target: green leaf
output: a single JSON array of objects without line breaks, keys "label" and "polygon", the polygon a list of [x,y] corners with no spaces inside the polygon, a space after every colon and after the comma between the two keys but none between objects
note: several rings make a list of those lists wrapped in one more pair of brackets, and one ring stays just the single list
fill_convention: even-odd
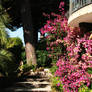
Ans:
[{"label": "green leaf", "polygon": [[92,74],[92,68],[88,68],[87,71],[89,74]]}]

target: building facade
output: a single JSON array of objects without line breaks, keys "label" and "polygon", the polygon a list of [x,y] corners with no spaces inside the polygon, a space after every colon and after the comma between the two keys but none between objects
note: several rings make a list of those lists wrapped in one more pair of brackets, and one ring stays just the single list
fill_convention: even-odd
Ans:
[{"label": "building facade", "polygon": [[69,17],[68,22],[69,26],[76,27],[78,27],[85,26],[86,28],[87,29],[92,27],[92,0],[70,0],[70,4]]}]

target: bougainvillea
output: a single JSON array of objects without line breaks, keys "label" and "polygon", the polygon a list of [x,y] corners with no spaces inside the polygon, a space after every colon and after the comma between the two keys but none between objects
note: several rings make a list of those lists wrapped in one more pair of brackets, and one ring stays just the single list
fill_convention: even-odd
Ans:
[{"label": "bougainvillea", "polygon": [[[49,55],[48,56],[52,58],[52,60],[56,62],[59,58],[61,55],[61,54],[65,53],[62,51],[66,51],[62,49],[65,49],[64,43],[62,39],[66,36],[67,33],[66,30],[69,30],[67,26],[67,21],[66,17],[59,15],[60,14],[51,13],[51,16],[50,14],[49,18],[52,17],[57,17],[53,19],[55,20],[49,19],[51,20],[47,20],[47,22],[44,26],[44,27],[40,29],[41,33],[44,34],[46,33],[48,35],[46,36],[47,42],[47,46],[46,50],[48,51]],[[63,4],[65,3],[61,3],[61,5]],[[63,7],[61,10],[63,11]],[[60,7],[61,9],[61,6]]]},{"label": "bougainvillea", "polygon": [[[92,53],[92,40],[87,39],[89,38],[87,34],[85,34],[84,37],[79,37],[81,36],[76,37],[75,41],[71,42],[73,41],[69,42],[69,44],[65,43],[67,44],[67,55],[64,57],[60,56],[62,57],[57,61],[56,66],[57,64],[58,68],[55,74],[55,75],[60,77],[60,79],[62,82],[65,91],[66,90],[68,92],[70,91],[73,92],[75,91],[78,92],[78,88],[82,85],[84,84],[88,86],[90,85],[91,76],[87,71],[88,68],[92,68],[92,55],[91,57]],[[72,37],[71,40],[73,40]],[[67,42],[66,39],[65,41]]]},{"label": "bougainvillea", "polygon": [[[52,12],[50,16],[49,14],[49,18],[52,16],[56,17],[53,19],[55,20],[50,19],[47,22],[44,26],[45,27],[41,28],[41,33],[44,34],[46,33],[48,35],[46,36],[47,42],[47,48],[46,48],[49,54],[48,56],[52,58],[52,60],[57,60],[56,65],[58,68],[55,73],[55,76],[59,77],[60,80],[63,85],[63,88],[64,92],[78,92],[78,89],[81,85],[86,84],[84,85],[89,86],[91,81],[91,74],[88,73],[88,68],[92,68],[92,42],[91,38],[92,38],[90,35],[92,34],[90,32],[86,33],[83,32],[83,30],[81,30],[78,28],[72,28],[68,27],[67,23],[67,19],[64,15],[64,2],[61,2],[59,8],[60,8],[59,11],[62,12],[62,16],[58,14],[53,13]],[[59,86],[58,83],[57,85]]]}]

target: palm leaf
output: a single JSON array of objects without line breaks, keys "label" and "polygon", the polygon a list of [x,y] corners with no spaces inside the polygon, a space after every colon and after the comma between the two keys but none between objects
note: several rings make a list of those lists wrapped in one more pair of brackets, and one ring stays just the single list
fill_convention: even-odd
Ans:
[{"label": "palm leaf", "polygon": [[2,49],[1,51],[0,49],[0,72],[5,76],[9,76],[9,74],[13,73],[17,68],[15,63],[14,62],[13,54],[10,52],[6,50]]}]

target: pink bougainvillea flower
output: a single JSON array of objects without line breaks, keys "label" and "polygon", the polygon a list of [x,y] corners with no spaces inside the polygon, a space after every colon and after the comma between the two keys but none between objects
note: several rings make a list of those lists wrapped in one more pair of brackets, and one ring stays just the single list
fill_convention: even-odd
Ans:
[{"label": "pink bougainvillea flower", "polygon": [[46,50],[49,50],[51,48],[47,47]]},{"label": "pink bougainvillea flower", "polygon": [[59,8],[60,8],[64,7],[65,3],[64,2],[60,2]]},{"label": "pink bougainvillea flower", "polygon": [[49,54],[49,58],[50,57],[53,55]]},{"label": "pink bougainvillea flower", "polygon": [[92,61],[88,61],[88,63],[92,64]]},{"label": "pink bougainvillea flower", "polygon": [[59,87],[60,85],[60,83],[58,83],[55,85]]}]

